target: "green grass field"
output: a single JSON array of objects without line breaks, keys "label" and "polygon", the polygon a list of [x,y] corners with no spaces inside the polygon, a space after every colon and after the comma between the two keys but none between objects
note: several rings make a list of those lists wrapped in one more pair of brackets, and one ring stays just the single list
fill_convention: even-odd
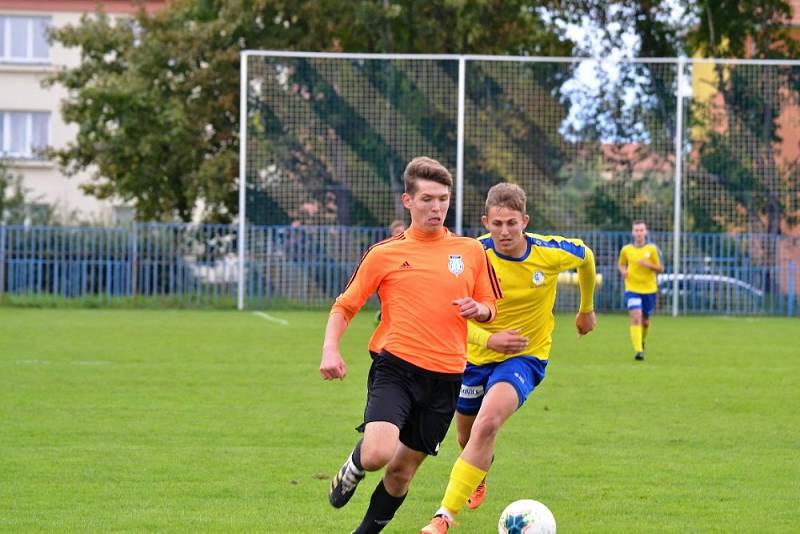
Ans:
[{"label": "green grass field", "polygon": [[[351,372],[344,382],[324,383],[317,373],[325,312],[269,312],[289,324],[276,323],[252,313],[198,311],[66,310],[0,308],[0,532],[186,532],[345,533],[357,524],[379,475],[371,473],[348,506],[336,511],[327,504],[328,481],[354,445],[363,408],[368,358],[364,347],[372,325],[371,313],[358,316],[342,345]],[[549,506],[557,518],[560,533],[732,532],[787,533],[800,531],[800,357],[798,320],[775,318],[656,318],[649,338],[647,361],[634,363],[628,341],[626,316],[600,316],[597,332],[577,341],[570,316],[558,316],[553,356],[546,380],[501,432],[485,505],[479,510],[462,512],[458,534],[493,533],[502,508],[513,499],[536,498]],[[386,533],[417,533],[437,507],[457,450],[452,430],[439,456],[424,463],[405,503]]]}]

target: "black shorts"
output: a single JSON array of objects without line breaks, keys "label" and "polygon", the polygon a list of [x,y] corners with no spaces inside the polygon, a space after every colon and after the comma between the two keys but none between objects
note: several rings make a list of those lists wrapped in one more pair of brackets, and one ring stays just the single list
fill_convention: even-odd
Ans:
[{"label": "black shorts", "polygon": [[454,414],[460,388],[462,373],[437,373],[420,368],[384,351],[379,354],[371,353],[373,360],[368,377],[367,402],[364,415],[364,421],[357,429],[362,433],[367,423],[379,421],[389,422],[400,428],[400,441],[409,448],[430,455],[438,454],[439,445],[446,435]]}]

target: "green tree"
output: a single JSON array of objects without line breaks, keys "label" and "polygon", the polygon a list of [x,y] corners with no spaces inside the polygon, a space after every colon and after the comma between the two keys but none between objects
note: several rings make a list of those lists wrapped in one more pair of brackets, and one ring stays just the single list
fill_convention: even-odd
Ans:
[{"label": "green tree", "polygon": [[[795,223],[798,206],[798,162],[780,158],[779,116],[788,105],[797,104],[800,85],[800,69],[793,67],[734,66],[715,64],[717,91],[722,98],[691,102],[688,125],[701,126],[707,133],[704,139],[694,140],[691,153],[700,157],[687,161],[688,175],[685,193],[689,229],[703,231],[761,230],[774,234],[780,233],[781,223]],[[556,24],[578,24],[583,20],[594,20],[591,55],[600,56],[626,48],[621,35],[634,34],[639,39],[634,54],[640,58],[702,55],[721,58],[794,59],[800,50],[787,25],[793,16],[789,2],[778,0],[678,2],[670,4],[648,0],[623,0],[615,2],[569,0],[550,3],[551,15]],[[585,130],[579,132],[581,139],[613,139],[615,133],[635,131],[638,125],[644,125],[647,141],[638,141],[643,156],[654,153],[667,158],[674,152],[672,142],[676,127],[676,72],[653,64],[640,63],[621,67],[621,77],[626,87],[639,86],[639,105],[627,114],[620,93],[612,83],[593,97],[596,102],[584,122]],[[610,210],[600,218],[607,221],[619,218],[620,205],[607,202],[607,183],[598,183],[587,197],[587,212],[599,216],[604,205]],[[615,173],[610,180],[624,182],[630,178]],[[675,17],[675,6],[684,12],[683,17]]]},{"label": "green tree", "polygon": [[[599,63],[593,66],[594,83],[586,87],[580,82],[565,95],[571,114],[562,129],[575,146],[576,157],[564,161],[564,170],[573,176],[581,175],[585,184],[573,204],[579,206],[583,224],[606,229],[628,230],[630,220],[645,217],[654,229],[665,230],[671,225],[672,188],[674,171],[674,134],[676,126],[677,69],[673,63],[623,61],[613,65]],[[594,0],[568,0],[548,3],[549,20],[563,39],[576,39],[574,45],[579,55],[591,57],[652,58],[676,57],[685,54],[687,25],[695,16],[689,11],[690,1],[680,1],[669,4],[652,0],[624,0],[613,2]]]},{"label": "green tree", "polygon": [[[780,116],[787,106],[797,105],[800,94],[800,68],[789,66],[722,65],[718,63],[714,66],[716,77],[716,89],[722,99],[696,103],[692,117],[708,131],[699,142],[699,166],[689,175],[689,207],[696,225],[710,229],[746,229],[774,234],[781,234],[781,223],[795,223],[798,206],[797,193],[800,182],[797,170],[799,161],[786,161],[781,156]],[[760,59],[795,59],[800,47],[789,32],[788,23],[792,17],[791,5],[783,0],[762,0],[743,2],[725,0],[698,4],[700,22],[690,37],[692,48],[712,57],[748,57]]]},{"label": "green tree", "polygon": [[5,162],[0,159],[0,223],[13,224],[21,224],[25,218],[25,192],[22,182],[22,177],[12,173]]},{"label": "green tree", "polygon": [[385,0],[354,2],[343,0],[331,2],[272,0],[175,0],[162,12],[150,15],[141,10],[133,19],[114,21],[101,11],[82,18],[79,24],[54,30],[52,39],[66,46],[81,48],[82,65],[53,75],[48,83],[64,85],[70,95],[61,108],[66,121],[78,125],[76,141],[52,154],[67,173],[92,170],[94,180],[83,189],[98,198],[118,197],[134,203],[140,220],[189,219],[198,203],[205,205],[205,220],[228,221],[237,210],[239,87],[239,52],[244,49],[272,49],[375,52],[563,53],[567,46],[546,30],[535,12],[523,1],[453,0],[390,2]]},{"label": "green tree", "polygon": [[66,46],[81,48],[81,66],[55,74],[49,82],[64,85],[72,95],[62,106],[65,120],[79,125],[78,137],[64,149],[53,152],[63,168],[70,173],[91,168],[95,179],[83,189],[99,198],[119,197],[134,202],[140,219],[191,219],[194,206],[202,200],[206,205],[209,220],[226,220],[234,203],[237,171],[238,73],[238,51],[243,47],[276,44],[280,37],[302,34],[301,29],[271,23],[280,14],[280,3],[240,1],[173,2],[164,12],[149,16],[142,10],[134,19],[114,21],[102,11],[82,18],[80,24],[55,30],[52,37]]},{"label": "green tree", "polygon": [[24,187],[22,176],[11,171],[7,162],[0,158],[0,223],[15,225],[25,224],[42,225],[54,225],[59,223],[56,216],[54,207],[41,202],[41,198],[29,196],[29,190]]}]

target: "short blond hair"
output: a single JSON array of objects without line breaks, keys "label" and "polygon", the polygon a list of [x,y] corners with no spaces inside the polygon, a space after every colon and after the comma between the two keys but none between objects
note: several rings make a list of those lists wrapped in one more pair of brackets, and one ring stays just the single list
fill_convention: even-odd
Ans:
[{"label": "short blond hair", "polygon": [[398,219],[391,222],[389,226],[389,231],[390,235],[395,235],[395,231],[399,229],[399,233],[402,233],[405,229],[405,224],[403,220]]},{"label": "short blond hair", "polygon": [[488,192],[485,204],[485,212],[488,214],[490,207],[502,207],[526,214],[526,195],[523,189],[518,185],[508,182],[502,182],[491,187]]},{"label": "short blond hair", "polygon": [[441,163],[434,159],[425,156],[414,158],[407,166],[403,175],[406,193],[412,196],[417,192],[417,180],[427,180],[439,183],[448,187],[448,189],[452,189],[453,180],[451,174]]}]

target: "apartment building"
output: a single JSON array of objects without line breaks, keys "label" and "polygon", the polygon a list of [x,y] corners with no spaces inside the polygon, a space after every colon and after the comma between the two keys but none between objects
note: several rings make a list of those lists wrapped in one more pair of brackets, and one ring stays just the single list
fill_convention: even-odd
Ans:
[{"label": "apartment building", "polygon": [[[80,61],[80,50],[65,48],[57,43],[50,44],[46,36],[49,28],[79,23],[82,14],[95,12],[99,3],[106,12],[118,16],[129,16],[136,12],[137,6],[129,0],[0,0],[0,155],[14,174],[22,176],[29,201],[28,209],[31,213],[51,207],[62,222],[87,221],[108,224],[123,222],[133,216],[133,209],[120,201],[102,201],[82,193],[80,185],[89,181],[89,173],[83,173],[70,177],[64,175],[55,162],[47,160],[40,152],[46,146],[63,147],[73,139],[77,130],[74,126],[65,124],[60,115],[60,103],[66,95],[64,89],[58,86],[45,88],[40,83],[57,69],[77,66]],[[146,1],[146,9],[155,11],[164,7],[165,0]]]}]

